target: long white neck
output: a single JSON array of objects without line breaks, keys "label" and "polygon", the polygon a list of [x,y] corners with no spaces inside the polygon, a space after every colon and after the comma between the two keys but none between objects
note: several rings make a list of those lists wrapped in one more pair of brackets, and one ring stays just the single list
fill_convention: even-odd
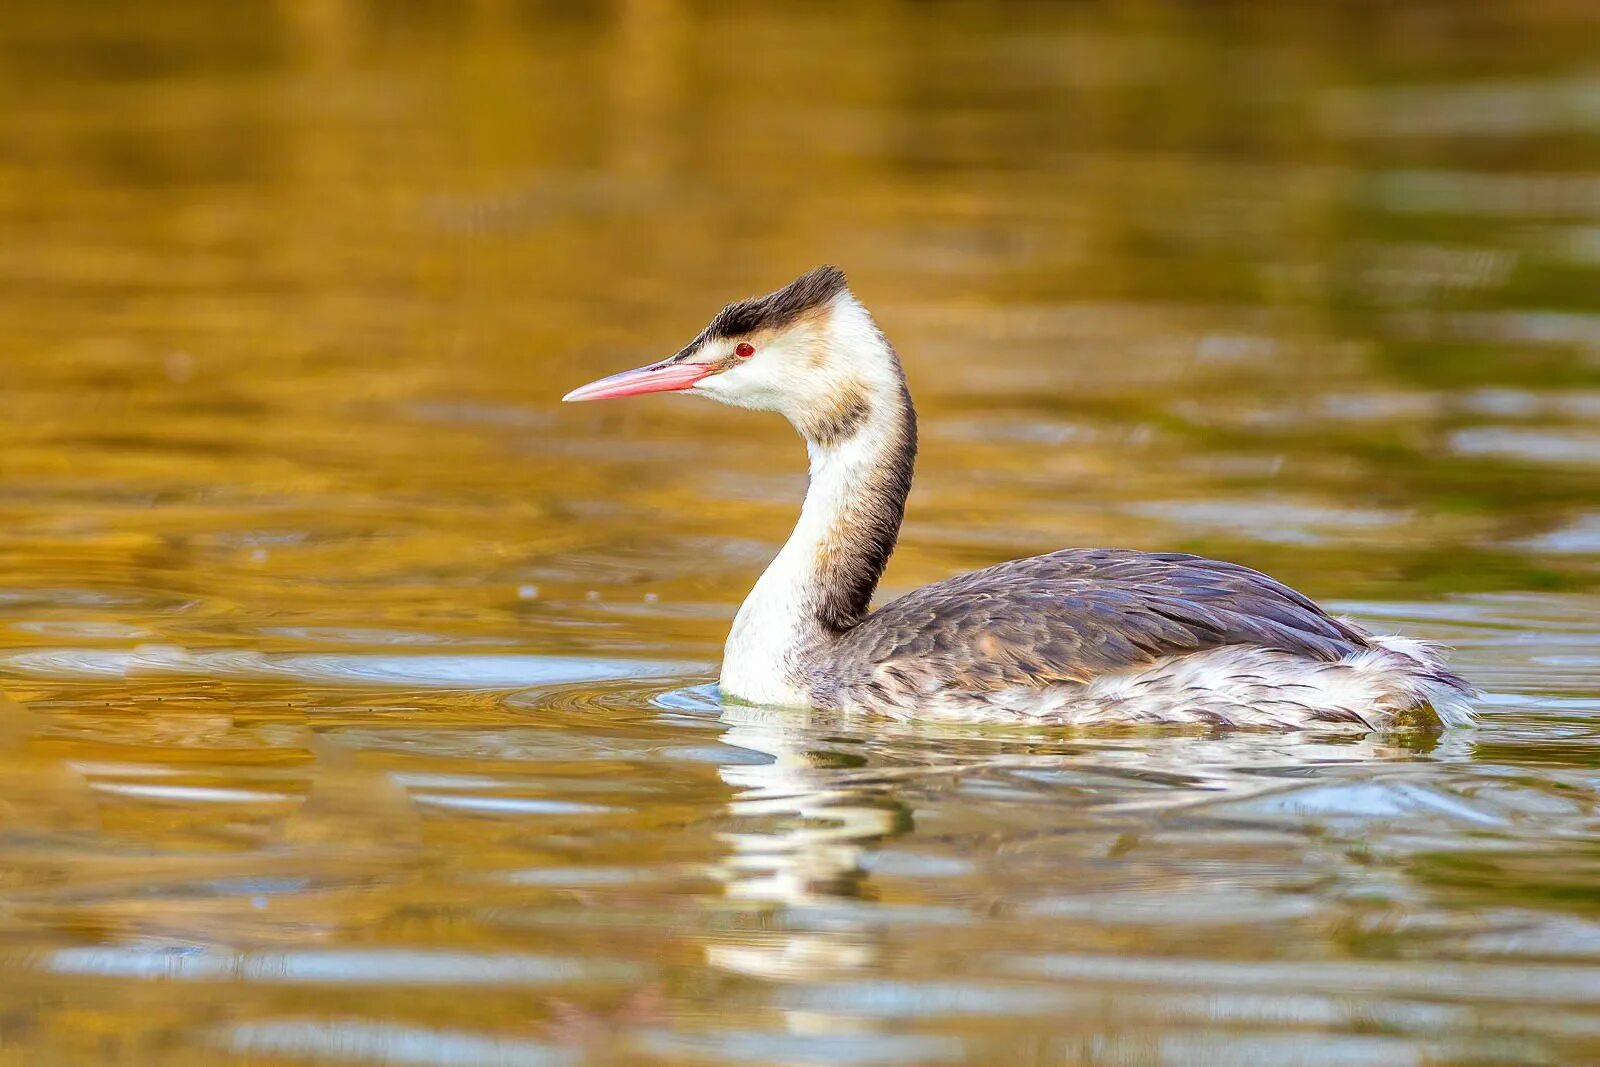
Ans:
[{"label": "long white neck", "polygon": [[848,364],[872,370],[838,387],[826,400],[790,416],[807,441],[811,475],[800,517],[789,539],[755,585],[737,614],[726,647],[720,684],[724,694],[754,703],[804,706],[811,702],[808,668],[818,653],[866,616],[873,593],[898,537],[916,449],[916,419],[898,362],[887,342],[863,313],[865,327],[835,330],[838,341],[872,348],[851,354]]}]

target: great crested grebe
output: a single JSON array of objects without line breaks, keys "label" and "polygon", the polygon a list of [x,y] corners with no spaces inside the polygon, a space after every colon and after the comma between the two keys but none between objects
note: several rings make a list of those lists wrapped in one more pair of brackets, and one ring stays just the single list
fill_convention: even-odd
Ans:
[{"label": "great crested grebe", "polygon": [[1447,669],[1430,645],[1372,634],[1350,621],[1331,616],[1303,595],[1253,569],[1191,555],[1102,548],[1070,549],[996,565],[928,585],[869,612],[870,600],[898,539],[917,449],[916,417],[897,354],[836,267],[824,266],[763,297],[732,303],[671,358],[575,388],[563,400],[588,401],[657,392],[683,392],[785,415],[807,443],[811,474],[798,525],[739,609],[726,645],[719,685],[724,695],[750,703],[885,713],[902,718],[1033,721],[1077,725],[1119,723],[1382,729],[1402,723],[1448,727],[1469,722],[1472,687]]}]

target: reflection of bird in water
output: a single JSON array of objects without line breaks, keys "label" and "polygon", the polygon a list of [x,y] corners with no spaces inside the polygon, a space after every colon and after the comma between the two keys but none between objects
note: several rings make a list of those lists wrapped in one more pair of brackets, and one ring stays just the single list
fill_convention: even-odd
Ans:
[{"label": "reflection of bird in water", "polygon": [[[724,865],[728,896],[754,904],[794,908],[825,907],[831,902],[871,897],[862,858],[871,848],[911,828],[910,810],[888,792],[840,780],[840,771],[859,759],[823,743],[815,724],[797,719],[788,711],[728,705],[722,718],[730,727],[722,739],[728,745],[772,756],[772,763],[725,765],[719,773],[736,792],[729,809],[746,827],[720,835],[730,851]],[[835,922],[829,931],[791,931],[773,945],[733,944],[711,946],[712,963],[731,970],[774,978],[805,977],[867,965],[876,955],[871,939],[849,922]]]},{"label": "reflection of bird in water", "polygon": [[[1049,867],[1033,884],[1015,872],[993,879],[1033,842],[1051,840],[1098,871],[1101,890],[1122,863],[1164,862],[1169,818],[1242,817],[1254,828],[1280,810],[1340,819],[1389,818],[1404,812],[1445,810],[1450,800],[1399,777],[1349,773],[1384,761],[1399,769],[1461,759],[1472,748],[1470,734],[1385,736],[1303,731],[1270,736],[1176,731],[1069,740],[1044,729],[974,727],[960,724],[885,723],[874,718],[732,704],[721,705],[724,744],[770,757],[769,763],[729,762],[718,773],[733,792],[727,807],[734,826],[718,835],[728,851],[718,865],[728,899],[765,917],[707,945],[708,962],[722,969],[779,981],[830,980],[879,967],[908,904],[933,897],[965,898],[959,882],[946,894],[912,888],[921,879],[957,878],[1023,895],[1060,890],[1060,873]],[[992,807],[965,832],[960,817],[981,794]],[[917,835],[917,822],[940,826],[938,833]],[[1089,830],[1115,828],[1115,842]]]},{"label": "reflection of bird in water", "polygon": [[885,712],[907,718],[1014,719],[1067,723],[1152,722],[1296,727],[1331,724],[1364,729],[1410,722],[1430,726],[1466,723],[1471,690],[1423,643],[1373,635],[1348,621],[1332,617],[1305,596],[1252,569],[1184,554],[1077,548],[1005,563],[929,585],[869,613],[870,599],[898,538],[917,445],[915,416],[898,356],[835,268],[823,267],[764,297],[729,305],[680,352],[662,362],[602,379],[566,394],[569,401],[678,390],[786,415],[808,443],[811,478],[798,525],[738,612],[728,642],[720,681],[724,693],[752,703]]}]

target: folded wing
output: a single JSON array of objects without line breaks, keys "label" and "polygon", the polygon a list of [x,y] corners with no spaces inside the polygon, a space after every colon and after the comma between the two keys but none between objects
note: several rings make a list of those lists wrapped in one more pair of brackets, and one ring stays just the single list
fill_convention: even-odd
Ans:
[{"label": "folded wing", "polygon": [[1309,599],[1262,573],[1237,565],[1179,553],[1147,553],[1113,549],[1071,549],[997,565],[924,587],[884,606],[841,637],[831,662],[832,682],[848,686],[890,684],[981,692],[1013,687],[1089,682],[1097,676],[1134,669],[1171,656],[1231,645],[1257,645],[1331,662],[1372,647],[1365,632],[1326,613]]}]

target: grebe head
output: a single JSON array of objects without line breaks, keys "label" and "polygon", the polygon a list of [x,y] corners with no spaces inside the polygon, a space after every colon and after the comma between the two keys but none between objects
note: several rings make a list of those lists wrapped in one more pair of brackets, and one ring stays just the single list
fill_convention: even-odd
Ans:
[{"label": "grebe head", "polygon": [[564,401],[587,401],[659,392],[686,392],[740,407],[781,412],[811,440],[834,436],[842,424],[861,422],[873,393],[885,387],[897,388],[902,377],[895,356],[869,315],[848,289],[844,273],[834,266],[822,266],[765,296],[732,303],[719,312],[698,336],[669,359],[604,378],[569,392]]}]

